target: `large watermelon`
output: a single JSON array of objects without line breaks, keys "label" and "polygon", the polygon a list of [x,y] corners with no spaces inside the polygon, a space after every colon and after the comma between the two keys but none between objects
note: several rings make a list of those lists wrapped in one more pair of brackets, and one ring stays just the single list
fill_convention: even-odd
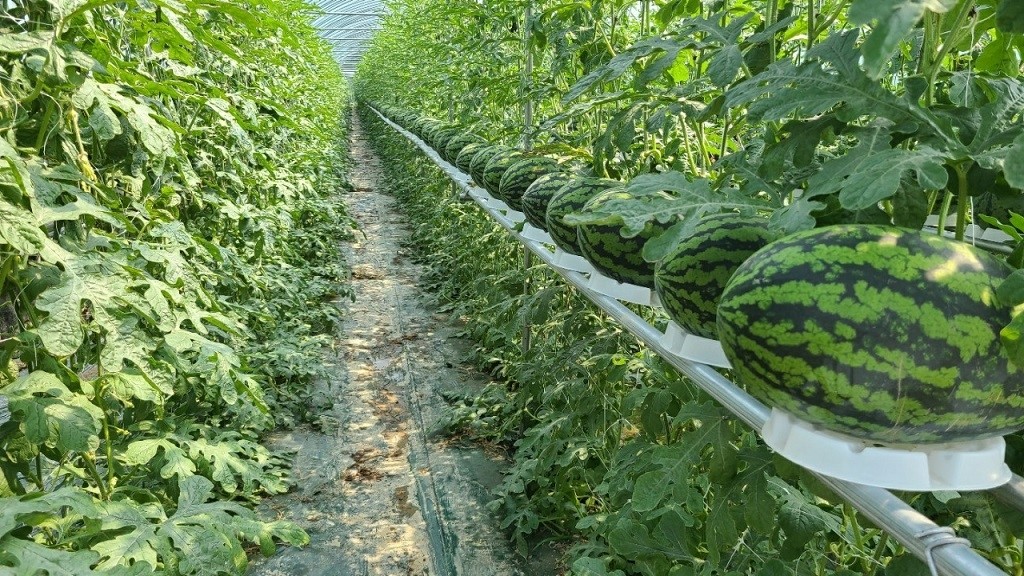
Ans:
[{"label": "large watermelon", "polygon": [[547,207],[550,200],[561,188],[573,180],[573,176],[565,172],[552,172],[539,177],[527,188],[521,199],[522,211],[527,221],[534,226],[547,231],[546,215]]},{"label": "large watermelon", "polygon": [[488,162],[494,157],[500,153],[509,151],[514,149],[507,146],[501,145],[493,145],[481,149],[475,154],[470,164],[470,174],[473,180],[478,186],[485,187],[484,178],[484,170]]},{"label": "large watermelon", "polygon": [[691,235],[655,266],[655,288],[664,309],[673,320],[688,332],[706,338],[717,339],[716,313],[720,297],[729,279],[740,265],[753,254],[776,238],[776,234],[768,231],[766,218],[728,213],[707,216],[697,224]]},{"label": "large watermelon", "polygon": [[837,225],[791,235],[766,246],[741,265],[727,285],[718,309],[718,335],[740,383],[757,398],[811,423],[877,443],[930,443],[962,441],[999,436],[1024,427],[1024,374],[1011,363],[1000,342],[1000,331],[1013,313],[995,300],[995,287],[1013,271],[1006,263],[987,252],[932,234],[878,225]]},{"label": "large watermelon", "polygon": [[[622,224],[620,219],[618,223],[602,224],[587,224],[578,226],[578,244],[582,255],[597,271],[619,282],[654,288],[654,263],[645,261],[641,253],[644,245],[647,241],[667,231],[672,223],[665,224],[655,221],[648,222],[640,233],[635,236],[627,238],[621,235]],[[602,193],[589,200],[581,212],[600,212],[607,202],[615,200],[628,200],[633,196],[624,189],[613,190]]]},{"label": "large watermelon", "polygon": [[471,174],[470,166],[473,159],[478,152],[484,148],[489,146],[488,144],[481,142],[466,144],[456,157],[454,163],[464,174]]},{"label": "large watermelon", "polygon": [[581,255],[581,250],[578,243],[577,226],[567,224],[562,220],[568,214],[581,211],[590,199],[605,191],[623,186],[621,182],[614,180],[602,178],[576,178],[561,188],[549,201],[545,215],[546,229],[557,246],[566,252],[577,255]]},{"label": "large watermelon", "polygon": [[450,139],[444,149],[438,151],[443,158],[450,163],[454,164],[460,152],[468,145],[474,143],[480,143],[484,142],[483,138],[473,133],[468,132],[464,132]]},{"label": "large watermelon", "polygon": [[528,187],[540,176],[558,170],[558,163],[552,158],[534,155],[529,155],[508,167],[500,181],[498,191],[498,197],[502,199],[513,209],[519,211],[523,211],[522,197]]},{"label": "large watermelon", "polygon": [[488,162],[483,169],[483,183],[484,187],[493,197],[504,200],[500,195],[500,182],[502,177],[511,166],[526,157],[523,151],[515,148],[511,148],[494,155]]}]

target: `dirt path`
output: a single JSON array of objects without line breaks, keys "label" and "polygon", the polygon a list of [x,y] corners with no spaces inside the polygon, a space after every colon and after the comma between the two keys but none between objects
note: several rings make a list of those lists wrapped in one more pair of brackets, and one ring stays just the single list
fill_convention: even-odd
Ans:
[{"label": "dirt path", "polygon": [[276,446],[296,450],[294,473],[298,486],[291,494],[267,500],[261,507],[264,517],[290,519],[303,525],[313,540],[307,548],[283,550],[269,560],[255,564],[248,573],[259,576],[309,575],[356,576],[444,575],[497,576],[527,575],[484,506],[490,490],[499,480],[501,463],[477,449],[447,445],[428,435],[442,411],[442,391],[464,392],[482,385],[481,377],[460,366],[459,342],[443,317],[432,314],[429,302],[417,289],[418,267],[406,259],[399,242],[408,233],[391,197],[378,193],[378,160],[369,149],[354,116],[351,141],[355,168],[352,180],[356,190],[346,201],[365,235],[349,251],[356,302],[347,308],[336,360],[335,377],[318,391],[329,400],[318,430],[294,430],[275,439]]}]

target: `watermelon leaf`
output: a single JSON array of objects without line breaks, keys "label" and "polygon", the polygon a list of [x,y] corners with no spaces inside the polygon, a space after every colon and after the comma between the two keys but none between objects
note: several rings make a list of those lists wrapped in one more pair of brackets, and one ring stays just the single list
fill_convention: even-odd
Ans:
[{"label": "watermelon leaf", "polygon": [[839,192],[839,198],[843,207],[852,210],[864,210],[895,195],[904,176],[912,172],[923,189],[944,189],[948,181],[948,174],[944,166],[945,157],[938,151],[926,146],[911,150],[891,147],[892,134],[884,126],[862,130],[857,146],[843,155],[826,162],[819,173],[810,178],[808,198]]},{"label": "watermelon leaf", "polygon": [[999,29],[1004,32],[1019,34],[1024,34],[1024,5],[1018,0],[1001,0],[996,10],[996,22]]},{"label": "watermelon leaf", "polygon": [[852,23],[862,25],[873,25],[873,30],[860,47],[864,57],[864,66],[872,77],[877,79],[882,76],[886,65],[898,48],[900,43],[928,11],[944,13],[956,6],[957,0],[854,0],[849,9],[849,18]]},{"label": "watermelon leaf", "polygon": [[1020,367],[1024,367],[1024,314],[1018,314],[1011,322],[1000,331],[1000,339],[1011,361],[1016,365]]},{"label": "watermelon leaf", "polygon": [[704,214],[728,210],[740,210],[747,211],[765,209],[765,204],[744,196],[734,189],[726,188],[712,190],[710,181],[700,178],[691,181],[684,173],[672,171],[662,173],[641,175],[628,182],[627,189],[633,198],[613,199],[603,204],[601,211],[590,214],[573,214],[566,217],[566,222],[575,225],[614,222],[621,218],[624,236],[631,237],[641,232],[647,223],[654,220],[666,223],[678,218],[698,217]]},{"label": "watermelon leaf", "polygon": [[1014,307],[1024,303],[1024,270],[1017,269],[999,285],[996,290],[996,296],[1001,304],[1008,307]]}]

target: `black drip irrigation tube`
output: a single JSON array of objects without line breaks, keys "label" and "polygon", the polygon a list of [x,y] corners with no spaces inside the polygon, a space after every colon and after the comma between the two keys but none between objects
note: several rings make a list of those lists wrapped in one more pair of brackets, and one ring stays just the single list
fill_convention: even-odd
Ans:
[{"label": "black drip irrigation tube", "polygon": [[[586,276],[553,265],[553,254],[540,242],[524,238],[516,229],[516,224],[495,208],[481,201],[486,192],[471,183],[470,177],[441,158],[430,146],[374,109],[370,107],[382,120],[417,146],[473,201],[535,255],[651,349],[688,377],[746,424],[757,430],[761,429],[769,417],[770,409],[710,366],[686,360],[669,352],[662,340],[664,335],[617,300],[588,289]],[[822,482],[876,525],[894,538],[915,556],[927,564],[933,574],[948,576],[1006,576],[1004,572],[972,548],[967,540],[957,536],[952,528],[940,526],[886,489],[864,485],[815,474]],[[1024,510],[1024,479],[1014,474],[1009,483],[992,490],[993,495],[1020,510]]]}]

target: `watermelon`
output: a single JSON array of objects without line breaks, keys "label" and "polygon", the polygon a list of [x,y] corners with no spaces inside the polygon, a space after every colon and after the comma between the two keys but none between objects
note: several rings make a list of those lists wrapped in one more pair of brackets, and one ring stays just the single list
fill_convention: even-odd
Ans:
[{"label": "watermelon", "polygon": [[506,151],[502,151],[492,157],[485,166],[483,172],[483,185],[492,196],[499,199],[504,200],[500,195],[500,182],[502,177],[509,168],[513,165],[526,157],[524,152],[518,149],[511,148]]},{"label": "watermelon", "polygon": [[655,266],[655,288],[666,314],[688,332],[708,339],[717,339],[716,312],[720,297],[733,273],[744,261],[775,238],[776,234],[769,232],[766,219],[730,213],[707,216],[697,224],[691,235],[680,244]]},{"label": "watermelon", "polygon": [[565,172],[552,172],[539,177],[527,188],[521,199],[522,210],[527,221],[534,226],[547,231],[546,212],[549,201],[561,188],[573,180],[573,176]]},{"label": "watermelon", "polygon": [[581,250],[578,243],[577,230],[576,226],[566,224],[562,219],[568,214],[581,211],[590,199],[605,191],[623,186],[621,182],[614,180],[602,178],[576,178],[565,185],[549,199],[545,216],[546,229],[557,246],[566,252],[577,255],[581,255]]},{"label": "watermelon", "polygon": [[462,130],[461,129],[447,124],[446,126],[434,132],[434,133],[429,143],[434,150],[440,155],[443,155],[443,152],[449,141],[453,138],[461,134]]},{"label": "watermelon", "polygon": [[465,132],[451,138],[443,150],[437,150],[445,160],[453,164],[464,147],[472,143],[480,143],[484,142],[483,138],[473,133]]},{"label": "watermelon", "polygon": [[[667,231],[672,223],[665,224],[655,221],[648,222],[640,233],[630,238],[621,235],[621,218],[618,222],[607,224],[587,224],[578,226],[578,244],[581,250],[580,254],[599,272],[619,282],[654,288],[654,263],[645,261],[641,253],[644,245],[647,241]],[[622,189],[606,191],[590,199],[581,212],[600,212],[605,204],[612,200],[629,200],[633,195]]]},{"label": "watermelon", "polygon": [[513,210],[523,211],[522,197],[528,187],[540,176],[558,170],[558,164],[554,159],[542,156],[530,155],[510,165],[501,178],[498,189],[498,196],[506,202]]},{"label": "watermelon", "polygon": [[463,147],[463,148],[456,157],[454,163],[464,174],[471,174],[470,165],[477,152],[490,145],[482,142],[479,143],[470,143]]},{"label": "watermelon", "polygon": [[977,440],[1003,435],[1024,427],[1024,379],[1001,345],[999,332],[1010,320],[1013,310],[996,302],[995,289],[1013,270],[999,258],[971,246],[932,234],[880,225],[837,225],[794,234],[767,245],[740,266],[724,290],[718,309],[718,336],[739,382],[755,397],[813,424],[868,441],[891,444],[925,444]]},{"label": "watermelon", "polygon": [[488,162],[495,156],[500,153],[512,150],[512,148],[502,145],[493,145],[480,149],[474,156],[470,164],[470,174],[473,180],[478,186],[485,187],[484,180],[484,170]]},{"label": "watermelon", "polygon": [[438,122],[437,120],[427,117],[422,117],[412,123],[411,131],[420,138],[423,138],[428,129],[435,127]]}]

